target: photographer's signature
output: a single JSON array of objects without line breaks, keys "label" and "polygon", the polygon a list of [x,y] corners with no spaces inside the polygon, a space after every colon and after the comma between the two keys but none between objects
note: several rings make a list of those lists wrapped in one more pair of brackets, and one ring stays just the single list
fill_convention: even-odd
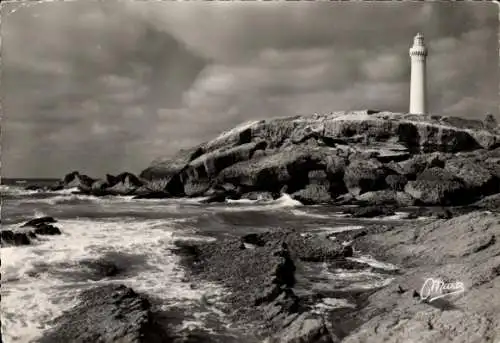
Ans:
[{"label": "photographer's signature", "polygon": [[465,292],[465,287],[463,283],[458,281],[452,282],[446,282],[440,279],[428,278],[424,283],[421,289],[420,294],[421,299],[430,302],[434,301],[434,300],[453,295],[461,294]]}]

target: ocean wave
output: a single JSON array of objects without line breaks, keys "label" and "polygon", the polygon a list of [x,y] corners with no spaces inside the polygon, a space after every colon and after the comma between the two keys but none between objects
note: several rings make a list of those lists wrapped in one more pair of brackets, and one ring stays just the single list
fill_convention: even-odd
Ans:
[{"label": "ocean wave", "polygon": [[3,196],[26,196],[34,194],[40,193],[39,191],[35,190],[26,190],[25,188],[17,186],[9,185],[0,185],[0,194]]},{"label": "ocean wave", "polygon": [[71,194],[75,192],[77,192],[80,190],[76,187],[72,187],[74,188],[60,189],[62,190],[52,191],[45,191],[46,193],[51,194]]},{"label": "ocean wave", "polygon": [[[223,294],[218,286],[206,282],[201,289],[192,289],[184,283],[184,271],[178,265],[178,256],[173,253],[175,225],[169,219],[124,221],[115,219],[111,220],[59,220],[57,225],[62,230],[62,235],[43,239],[30,246],[16,247],[2,247],[1,283],[2,301],[2,331],[5,341],[14,342],[28,342],[40,336],[43,331],[49,327],[49,321],[75,305],[76,296],[82,289],[109,282],[122,283],[135,289],[165,300],[169,305],[188,306],[192,303],[197,304],[203,296],[218,297]],[[131,277],[126,275],[110,280],[106,279],[95,281],[89,280],[77,282],[60,276],[67,275],[72,271],[81,273],[81,261],[98,259],[112,252],[145,256],[146,264],[139,266],[140,272]]]},{"label": "ocean wave", "polygon": [[290,211],[296,216],[301,216],[313,218],[324,219],[329,219],[333,217],[337,217],[335,213],[327,215],[325,214],[321,214],[310,212],[305,211],[301,210],[294,210]]}]

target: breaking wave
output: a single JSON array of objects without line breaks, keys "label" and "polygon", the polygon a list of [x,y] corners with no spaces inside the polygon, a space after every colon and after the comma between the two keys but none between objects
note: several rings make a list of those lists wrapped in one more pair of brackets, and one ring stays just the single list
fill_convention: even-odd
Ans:
[{"label": "breaking wave", "polygon": [[[115,220],[59,220],[58,225],[63,233],[59,236],[41,239],[30,246],[16,247],[2,247],[1,283],[2,295],[2,333],[6,342],[28,342],[40,336],[43,331],[49,328],[51,320],[76,304],[76,297],[84,289],[100,284],[112,282],[124,284],[138,290],[162,299],[171,306],[187,306],[198,303],[203,297],[218,298],[222,292],[221,288],[206,282],[200,289],[192,289],[184,281],[184,272],[178,265],[178,258],[172,251],[175,238],[175,220],[125,220],[119,221]],[[115,262],[135,256],[138,272],[134,273],[129,271],[115,277],[102,277],[97,279],[85,276],[82,266],[82,261],[96,261],[109,258],[113,254]],[[131,268],[129,263],[125,263],[125,268]]]}]

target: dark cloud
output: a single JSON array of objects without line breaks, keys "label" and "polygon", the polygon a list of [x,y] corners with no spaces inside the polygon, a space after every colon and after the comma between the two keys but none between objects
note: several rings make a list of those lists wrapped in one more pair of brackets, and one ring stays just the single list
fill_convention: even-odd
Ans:
[{"label": "dark cloud", "polygon": [[409,98],[409,66],[408,49],[415,32],[425,33],[429,48],[430,107],[433,112],[468,117],[482,117],[487,111],[498,115],[498,9],[494,3],[462,2],[386,2],[382,3],[346,2],[97,2],[79,1],[4,5],[2,9],[2,91],[4,115],[2,140],[3,176],[58,176],[69,170],[78,169],[94,175],[125,170],[139,171],[155,158],[203,141],[243,121],[270,117],[349,109],[374,108],[406,112]]}]

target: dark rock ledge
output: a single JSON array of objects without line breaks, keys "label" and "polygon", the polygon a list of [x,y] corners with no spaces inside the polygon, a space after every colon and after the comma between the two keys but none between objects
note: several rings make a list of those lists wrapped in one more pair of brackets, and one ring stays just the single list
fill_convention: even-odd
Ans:
[{"label": "dark rock ledge", "polygon": [[[496,343],[500,337],[500,214],[482,211],[475,211],[448,219],[440,219],[423,225],[409,222],[402,226],[378,225],[360,230],[336,233],[336,241],[286,230],[246,235],[239,238],[206,243],[179,241],[177,253],[191,278],[198,281],[206,280],[219,282],[230,290],[225,299],[224,311],[236,322],[255,332],[256,339],[247,342],[260,342],[264,339],[272,343],[394,342],[399,341],[458,343]],[[143,343],[170,342],[198,342],[193,338],[186,340],[173,333],[172,321],[154,309],[150,299],[124,286],[118,285],[107,285],[84,291],[77,306],[55,319],[53,328],[40,339],[38,343],[61,342]],[[297,292],[297,266],[310,261],[322,261],[347,269],[362,268],[346,258],[353,252],[337,242],[352,241],[357,250],[369,253],[379,260],[394,263],[401,267],[402,272],[393,274],[394,280],[388,286],[366,292],[332,291],[327,297],[349,298],[354,307],[335,309],[327,313],[312,311],[313,305],[324,295],[320,294],[304,296]],[[461,281],[465,286],[465,293],[429,302],[420,298],[421,288],[427,278],[441,279],[447,282]]]},{"label": "dark rock ledge", "polygon": [[77,343],[113,343],[117,342],[128,343],[161,343],[174,342],[165,324],[158,321],[151,309],[151,304],[147,298],[137,293],[133,290],[123,285],[105,285],[82,292],[80,296],[80,304],[64,313],[53,321],[54,328],[45,333],[38,341],[38,343],[70,342]]},{"label": "dark rock ledge", "polygon": [[320,342],[329,343],[338,342],[346,333],[343,327],[345,323],[337,325],[324,316],[312,310],[315,300],[310,298],[297,295],[294,288],[296,284],[296,264],[303,262],[328,262],[340,268],[351,269],[363,269],[367,266],[344,259],[353,255],[352,248],[344,246],[338,241],[328,240],[287,230],[246,235],[239,239],[229,239],[210,243],[182,242],[176,243],[184,265],[196,279],[216,281],[227,287],[230,291],[225,300],[230,306],[227,311],[237,323],[246,326],[250,323],[260,340],[267,338],[267,342],[276,343],[311,342]]},{"label": "dark rock ledge", "polygon": [[[196,276],[202,279],[220,282],[231,290],[226,302],[233,304],[234,318],[244,323],[255,323],[261,338],[273,343],[296,342],[346,342],[350,343],[373,342],[397,342],[496,343],[500,337],[500,215],[492,212],[474,211],[449,219],[441,219],[423,224],[409,222],[403,225],[376,225],[360,230],[336,233],[336,240],[332,241],[288,231],[252,234],[237,239],[208,243],[179,244],[179,252],[183,257],[183,264]],[[325,261],[346,269],[359,268],[356,264],[349,265],[344,257],[352,252],[335,242],[352,241],[356,249],[370,254],[379,260],[397,264],[402,272],[393,274],[394,280],[388,286],[361,293],[336,291],[327,297],[349,298],[356,308],[341,308],[322,315],[310,310],[322,295],[301,297],[296,291],[296,266],[303,261]],[[458,296],[450,296],[430,302],[420,299],[422,286],[428,278],[440,279],[446,282],[464,282],[465,292]]]},{"label": "dark rock ledge", "polygon": [[[38,235],[60,235],[61,233],[59,228],[50,224],[57,222],[54,218],[50,217],[42,217],[33,219],[22,225],[20,229],[15,231],[11,230],[1,230],[1,242],[2,246],[15,246],[30,245],[32,240],[32,239],[36,239]],[[27,229],[25,228],[33,228],[33,230]]]}]

